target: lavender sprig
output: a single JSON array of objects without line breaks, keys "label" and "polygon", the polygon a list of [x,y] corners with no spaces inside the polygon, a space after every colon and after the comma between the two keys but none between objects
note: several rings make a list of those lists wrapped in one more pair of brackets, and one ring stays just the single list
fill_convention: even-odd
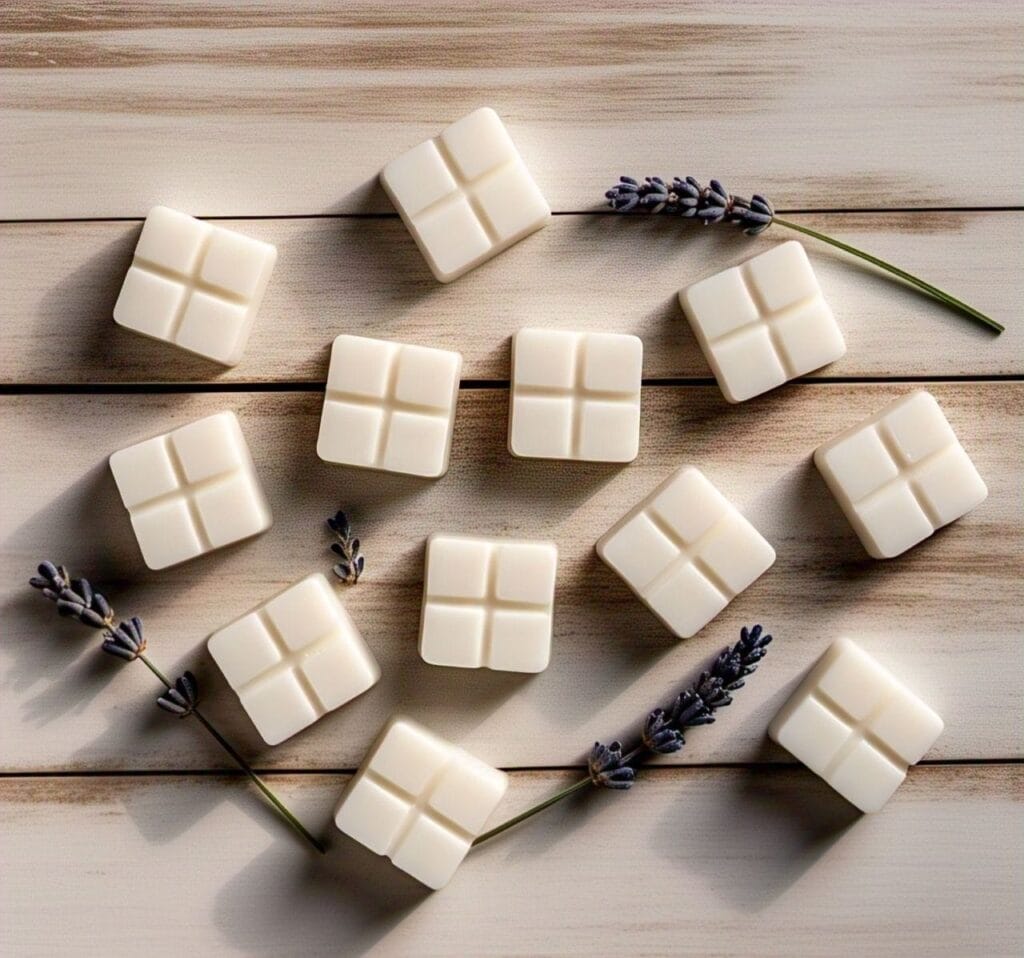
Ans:
[{"label": "lavender sprig", "polygon": [[64,566],[45,561],[38,566],[38,574],[29,580],[30,585],[55,604],[59,615],[75,619],[87,627],[102,630],[101,650],[126,662],[141,661],[164,686],[165,691],[157,700],[157,706],[182,718],[194,716],[255,784],[284,819],[315,848],[323,855],[327,848],[309,832],[237,751],[198,709],[198,684],[191,672],[186,672],[172,683],[145,653],[147,648],[141,618],[134,616],[115,625],[116,618],[108,601],[83,578],[71,578]]},{"label": "lavender sprig", "polygon": [[360,551],[360,540],[352,535],[350,522],[345,512],[340,510],[335,515],[327,520],[328,525],[339,541],[331,544],[331,549],[341,560],[333,566],[333,573],[346,584],[356,584],[364,569],[365,561]]},{"label": "lavender sprig", "polygon": [[700,221],[706,225],[723,222],[738,224],[747,235],[757,235],[773,224],[804,234],[860,258],[906,282],[937,301],[981,323],[998,334],[1005,330],[1003,325],[949,293],[894,265],[862,250],[815,230],[778,217],[769,201],[763,195],[755,194],[749,200],[729,193],[718,180],[712,179],[705,188],[694,177],[674,178],[669,183],[660,177],[646,177],[642,183],[631,177],[621,176],[618,183],[604,193],[609,205],[618,212],[666,213]]},{"label": "lavender sprig", "polygon": [[625,790],[631,788],[635,780],[637,759],[652,754],[666,754],[677,751],[685,745],[684,730],[713,723],[716,711],[732,703],[732,693],[743,687],[747,676],[756,670],[773,638],[759,624],[751,628],[742,627],[739,641],[721,651],[710,668],[701,673],[698,679],[676,696],[667,708],[657,708],[649,713],[644,723],[639,743],[625,754],[619,741],[607,746],[597,742],[588,756],[588,776],[477,837],[473,844],[478,845],[515,826],[574,793],[591,786]]}]

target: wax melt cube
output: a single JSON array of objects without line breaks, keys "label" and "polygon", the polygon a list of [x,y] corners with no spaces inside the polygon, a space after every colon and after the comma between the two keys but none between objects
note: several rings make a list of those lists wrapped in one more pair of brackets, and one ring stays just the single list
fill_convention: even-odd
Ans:
[{"label": "wax melt cube", "polygon": [[873,416],[840,434],[817,449],[813,460],[870,555],[878,559],[896,557],[983,502],[988,489],[953,432],[939,404],[930,393],[920,390],[894,401]]},{"label": "wax melt cube", "polygon": [[380,174],[380,180],[438,280],[445,283],[455,279],[547,224],[551,210],[526,168],[501,119],[491,108],[480,108],[450,125],[438,137],[424,142],[390,162]]},{"label": "wax melt cube", "polygon": [[386,726],[360,769],[344,791],[334,819],[340,830],[375,853],[389,857],[393,864],[433,890],[446,886],[507,789],[508,775],[490,766],[406,718],[396,716]]},{"label": "wax melt cube", "polygon": [[319,458],[330,462],[427,477],[438,477],[447,472],[462,359],[456,352],[341,334],[334,340],[317,447]]},{"label": "wax melt cube", "polygon": [[240,361],[277,257],[276,247],[222,227],[213,225],[166,207],[157,206],[149,212],[114,310],[114,319],[118,324],[155,339],[165,341],[230,367]]},{"label": "wax melt cube", "polygon": [[279,744],[331,711],[347,703],[374,685],[380,677],[379,667],[337,595],[323,575],[315,573],[299,581],[260,606],[213,634],[208,641],[209,651],[267,745]]},{"label": "wax melt cube", "polygon": [[698,632],[775,562],[775,550],[697,468],[686,466],[678,470],[621,519],[597,543],[597,553],[676,636],[687,639]]},{"label": "wax melt cube", "polygon": [[873,658],[848,639],[839,639],[828,649],[773,720],[768,730],[771,737],[863,812],[879,811],[906,777],[909,766],[918,763],[944,729],[942,719]]},{"label": "wax melt cube", "polygon": [[543,671],[549,664],[557,551],[555,543],[435,534],[428,539],[419,647],[423,660],[435,665],[534,673]]},{"label": "wax melt cube", "polygon": [[633,335],[571,332],[558,330],[528,328],[520,330],[513,339],[509,450],[517,457],[616,462],[633,461],[638,452],[642,367],[642,341]]},{"label": "wax melt cube", "polygon": [[727,400],[734,403],[746,400],[839,359],[845,352],[844,338],[823,295],[801,243],[789,240],[741,264],[691,285],[679,293],[680,304]]},{"label": "wax melt cube", "polygon": [[267,530],[272,523],[271,513],[255,474],[254,465],[235,413],[224,412],[195,421],[168,433],[115,452],[109,458],[110,467],[130,519],[147,567],[159,570]]}]

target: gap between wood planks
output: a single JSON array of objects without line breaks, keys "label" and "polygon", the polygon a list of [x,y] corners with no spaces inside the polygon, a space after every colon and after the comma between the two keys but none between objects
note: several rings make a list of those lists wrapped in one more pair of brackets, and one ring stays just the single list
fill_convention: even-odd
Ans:
[{"label": "gap between wood planks", "polygon": [[[323,392],[327,381],[275,382],[120,383],[84,383],[68,384],[52,383],[0,384],[0,395],[61,395],[74,394],[123,395],[158,393],[173,394],[235,394],[251,392],[281,393],[292,392]],[[822,378],[801,377],[789,382],[802,386],[914,383],[1024,382],[1024,374],[1002,374],[984,375],[970,374],[966,375],[921,375],[892,378],[872,376],[853,376]],[[643,379],[642,388],[708,387],[717,384],[713,377]],[[509,380],[462,380],[459,388],[465,390],[510,389]]]},{"label": "gap between wood planks", "polygon": [[[218,777],[246,779],[246,773],[238,769],[225,767],[204,769],[131,769],[12,771],[0,772],[0,779],[57,779],[135,777],[160,778],[189,777]],[[645,773],[676,773],[694,771],[735,769],[764,771],[789,770],[805,767],[798,762],[773,761],[769,762],[710,762],[688,765],[676,765],[639,763],[637,767]],[[938,760],[922,760],[911,768],[993,766],[1024,766],[1024,758],[1005,757],[1001,758],[973,758]],[[354,775],[358,768],[254,768],[255,773],[262,777],[277,776],[311,776]],[[586,765],[563,765],[499,766],[503,770],[511,774],[571,772],[585,774]]]},{"label": "gap between wood planks", "polygon": [[[805,215],[867,215],[958,213],[979,213],[1024,212],[1024,206],[1004,205],[1000,206],[874,207],[800,208],[775,209],[777,216]],[[199,219],[217,221],[297,220],[302,219],[341,219],[386,220],[400,218],[396,212],[383,212],[351,213],[305,213],[268,215],[250,214],[213,215],[193,214]],[[0,225],[40,224],[142,222],[145,216],[98,216],[94,217],[64,217],[0,219]],[[595,207],[584,210],[551,211],[554,216],[621,215],[609,208]]]}]

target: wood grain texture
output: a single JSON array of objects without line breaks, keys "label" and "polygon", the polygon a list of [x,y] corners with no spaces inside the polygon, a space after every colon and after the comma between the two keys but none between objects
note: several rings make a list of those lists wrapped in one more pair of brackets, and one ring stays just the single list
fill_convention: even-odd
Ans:
[{"label": "wood grain texture", "polygon": [[[948,727],[929,756],[942,759],[1011,758],[1024,756],[1024,729],[1014,720],[1024,676],[1018,645],[1024,626],[1024,535],[1020,512],[1024,390],[1022,383],[963,383],[931,387],[991,490],[980,508],[896,561],[868,560],[808,458],[817,444],[914,387],[903,385],[796,385],[741,407],[729,407],[714,387],[649,387],[644,390],[640,457],[629,467],[514,460],[506,452],[507,390],[462,390],[450,472],[437,483],[322,464],[313,453],[322,397],[318,393],[44,396],[7,397],[0,404],[0,431],[7,439],[0,521],[0,607],[5,635],[0,651],[0,767],[9,770],[90,769],[179,769],[223,767],[223,757],[198,729],[170,721],[152,705],[157,690],[148,672],[110,660],[23,584],[39,558],[63,560],[91,577],[123,613],[144,616],[154,658],[172,672],[193,668],[206,689],[208,708],[261,767],[343,770],[357,765],[383,721],[396,710],[407,711],[503,767],[574,764],[594,739],[631,736],[639,718],[674,691],[746,623],[763,619],[779,640],[766,664],[714,729],[700,731],[676,762],[781,760],[787,757],[765,741],[767,722],[818,654],[839,634],[857,638],[943,714]],[[265,749],[205,651],[205,636],[305,574],[331,566],[324,519],[341,505],[353,512],[369,564],[364,581],[342,595],[384,670],[375,689],[283,745]],[[758,526],[779,552],[777,564],[696,638],[677,643],[594,555],[593,542],[627,509],[684,461],[698,465]],[[275,515],[275,526],[263,536],[164,572],[146,572],[105,461],[111,451],[225,407],[237,410]],[[560,548],[552,665],[539,676],[428,667],[416,653],[424,537],[436,531],[553,538]]]},{"label": "wood grain texture", "polygon": [[[509,336],[527,324],[634,333],[644,339],[647,378],[710,377],[710,370],[679,308],[676,293],[682,287],[795,235],[780,228],[755,242],[726,227],[703,230],[686,223],[597,215],[556,217],[548,228],[453,285],[438,285],[398,219],[308,219],[229,221],[226,225],[279,246],[279,260],[243,362],[231,370],[114,325],[111,313],[141,227],[133,222],[0,225],[0,273],[6,277],[6,295],[0,303],[0,383],[324,381],[332,338],[345,332],[460,349],[467,379],[508,379]],[[844,331],[849,351],[841,360],[812,375],[816,378],[856,376],[986,375],[1024,373],[1024,323],[1018,322],[1024,291],[1024,214],[1020,213],[797,216],[797,222],[837,235],[919,273],[1003,321],[1008,330],[998,337],[856,261],[810,240],[807,245],[826,295]],[[69,364],[67,344],[73,345],[75,361]]]},{"label": "wood grain texture", "polygon": [[1003,0],[901,4],[877,0],[855,4],[618,0],[605,4],[533,2],[433,5],[416,0],[388,3],[276,0],[272,2],[5,2],[0,28],[0,217],[24,219],[141,215],[158,200],[203,215],[267,215],[381,210],[381,196],[367,188],[385,162],[478,105],[492,105],[505,117],[522,152],[555,210],[589,210],[619,173],[718,175],[740,193],[765,192],[779,208],[810,209],[1018,205],[1024,186],[1020,23]]},{"label": "wood grain texture", "polygon": [[[6,953],[25,957],[64,954],[94,956],[151,955],[543,955],[584,954],[760,956],[901,955],[1002,958],[1020,954],[1024,943],[1024,896],[1019,872],[1024,826],[1021,767],[916,767],[882,814],[861,817],[805,769],[697,769],[648,772],[629,795],[601,791],[550,810],[518,831],[472,853],[447,889],[433,894],[334,830],[330,820],[343,776],[275,777],[274,783],[307,821],[331,835],[329,855],[321,860],[293,842],[243,781],[202,778],[11,779],[0,781],[0,832],[3,836],[5,881],[0,886]],[[566,782],[567,773],[516,773],[503,808],[517,809]]]}]

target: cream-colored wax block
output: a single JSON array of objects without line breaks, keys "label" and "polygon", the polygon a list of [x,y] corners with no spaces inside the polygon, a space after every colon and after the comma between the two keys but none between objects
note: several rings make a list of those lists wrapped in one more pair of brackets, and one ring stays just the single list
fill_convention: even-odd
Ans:
[{"label": "cream-colored wax block", "polygon": [[520,330],[513,338],[509,450],[516,457],[616,462],[631,462],[638,454],[642,369],[642,341],[634,335],[572,332],[559,330],[528,328]]},{"label": "cream-colored wax block", "polygon": [[380,678],[380,668],[337,595],[324,576],[318,573],[304,578],[212,635],[208,641],[208,650],[267,745],[277,745],[372,687]]},{"label": "cream-colored wax block", "polygon": [[344,791],[335,816],[337,828],[378,855],[388,856],[393,864],[432,889],[440,889],[448,883],[503,796],[508,786],[508,776],[408,719],[396,716],[387,724],[360,769]]},{"label": "cream-colored wax block", "polygon": [[258,481],[248,447],[234,412],[221,412],[111,454],[110,467],[130,519],[147,567],[159,570],[267,530],[272,523],[271,512]]},{"label": "cream-colored wax block", "polygon": [[149,212],[112,315],[118,324],[155,339],[165,341],[231,367],[240,361],[277,257],[276,247],[222,227],[213,225],[166,207],[157,206]]},{"label": "cream-colored wax block", "polygon": [[920,390],[892,402],[870,418],[845,431],[816,450],[813,460],[870,555],[877,559],[896,557],[983,502],[988,489],[955,435],[937,401],[930,393]]},{"label": "cream-colored wax block", "polygon": [[329,462],[433,478],[443,475],[448,467],[462,360],[458,352],[396,343],[344,334],[337,337],[333,344],[317,448],[318,457]]},{"label": "cream-colored wax block", "polygon": [[770,736],[864,813],[879,811],[903,781],[910,765],[917,763],[935,742],[943,729],[943,720],[878,662],[848,639],[841,639],[832,644],[772,721],[769,731]]},{"label": "cream-colored wax block", "polygon": [[480,108],[452,124],[438,136],[416,146],[386,165],[379,176],[381,183],[419,247],[435,277],[442,282],[450,282],[547,224],[551,210],[526,168],[501,119],[491,108]]},{"label": "cream-colored wax block", "polygon": [[545,670],[550,660],[554,590],[558,548],[550,542],[434,534],[428,539],[419,647],[423,660],[434,665],[534,673]]},{"label": "cream-colored wax block", "polygon": [[845,342],[831,310],[826,301],[801,243],[789,240],[741,264],[693,284],[678,294],[683,310],[728,402],[742,402],[834,361],[845,353]]},{"label": "cream-colored wax block", "polygon": [[675,635],[683,639],[693,636],[725,608],[727,604],[765,572],[775,561],[775,550],[698,469],[686,465],[674,473],[611,528],[597,543],[598,556],[624,579],[627,585]]}]

